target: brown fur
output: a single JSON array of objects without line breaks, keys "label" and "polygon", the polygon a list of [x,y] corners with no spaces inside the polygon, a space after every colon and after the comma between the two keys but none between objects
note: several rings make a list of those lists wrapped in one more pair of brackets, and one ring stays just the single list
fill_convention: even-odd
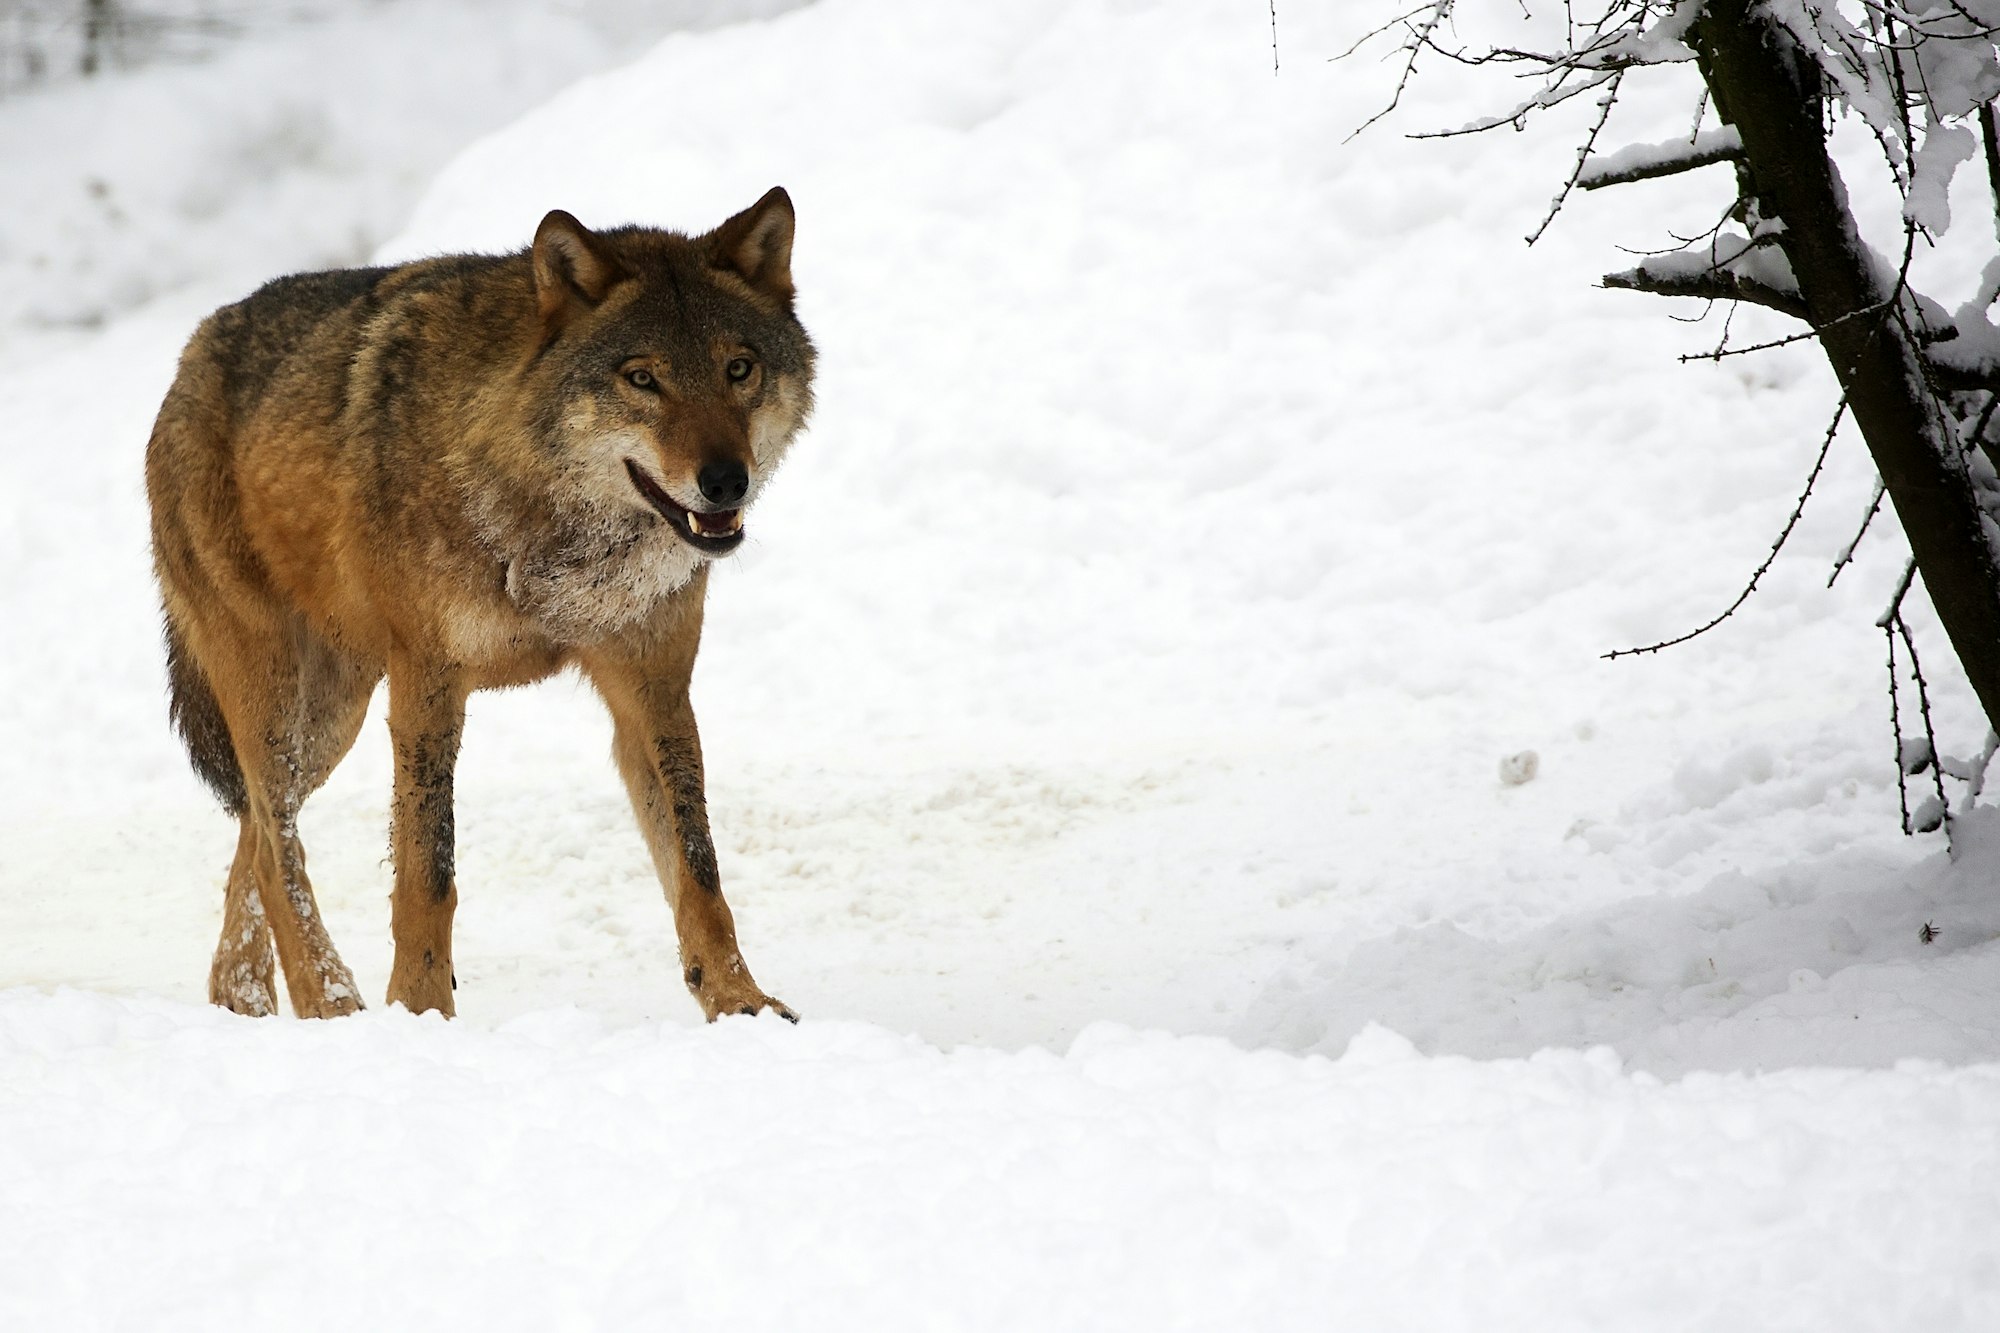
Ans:
[{"label": "brown fur", "polygon": [[526,251],[283,278],[207,319],[191,340],[153,430],[145,467],[165,616],[172,714],[198,771],[241,825],[209,987],[212,1001],[249,1014],[275,1011],[274,956],[301,1017],[358,1010],[362,1002],[316,911],[297,831],[297,810],[351,747],[374,689],[386,675],[395,755],[392,1003],[453,1013],[453,774],[468,693],[532,682],[573,664],[601,691],[615,722],[615,757],[675,915],[685,979],[707,1015],[785,1008],[760,990],[741,959],[707,827],[699,738],[687,691],[700,637],[707,564],[741,541],[736,524],[810,411],[813,351],[792,310],[790,199],[779,189],[702,237],[634,227],[594,234],[563,212],[550,213]]}]

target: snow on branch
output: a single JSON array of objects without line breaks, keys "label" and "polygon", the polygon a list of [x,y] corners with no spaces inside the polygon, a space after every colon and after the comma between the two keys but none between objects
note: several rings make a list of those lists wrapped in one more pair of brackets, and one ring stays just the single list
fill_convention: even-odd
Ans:
[{"label": "snow on branch", "polygon": [[[2000,0],[1489,0],[1489,7],[1527,22],[1518,45],[1461,41],[1455,20],[1459,0],[1400,0],[1409,7],[1355,45],[1390,39],[1400,72],[1387,112],[1401,102],[1419,59],[1439,58],[1473,74],[1516,76],[1479,105],[1497,113],[1413,138],[1475,134],[1594,102],[1563,182],[1530,240],[1539,237],[1575,192],[1735,163],[1734,198],[1717,227],[1601,280],[1606,287],[1763,306],[1800,321],[1795,332],[1747,347],[1729,347],[1729,319],[1716,350],[1681,360],[1717,360],[1810,339],[1820,342],[1843,391],[1800,496],[1764,559],[1730,605],[1686,634],[1606,655],[1658,652],[1713,630],[1749,600],[1799,522],[1851,403],[1880,479],[1859,527],[1833,564],[1829,584],[1840,576],[1885,500],[1893,498],[1928,590],[1996,737],[1980,761],[1945,761],[1937,749],[1926,684],[1900,603],[1918,569],[1915,556],[1884,619],[1900,774],[1914,777],[1916,758],[1977,788],[2000,739],[2000,440],[2000,346],[2000,255],[1988,264],[1973,299],[1962,304],[1965,274],[1954,253],[1953,311],[1911,283],[1917,245],[1937,246],[1952,222],[1952,182],[1983,156],[2000,220]],[[1703,94],[1685,136],[1597,154],[1627,72],[1692,60]],[[1856,130],[1877,145],[1899,208],[1900,264],[1868,242],[1868,229],[1889,219],[1851,209],[1838,164]],[[1949,826],[1951,811],[1935,775],[1933,795],[1903,817],[1907,832]],[[1907,658],[1923,735],[1902,737],[1901,659]],[[1927,282],[1949,270],[1926,262]],[[1671,95],[1677,76],[1656,81]]]},{"label": "snow on branch", "polygon": [[1965,122],[2000,93],[2000,63],[1993,44],[2000,27],[2000,5],[1988,0],[1864,0],[1850,6],[1826,5],[1818,0],[1765,0],[1762,11],[1809,53],[1829,97],[1868,126],[1904,199],[1906,219],[1936,237],[1949,227],[1948,186],[1958,167],[1977,153],[1977,136]]},{"label": "snow on branch", "polygon": [[1530,113],[1563,104],[1575,97],[1611,82],[1618,76],[1619,69],[1592,69],[1590,77],[1576,83],[1568,82],[1568,70],[1531,97],[1524,99],[1508,112],[1480,118],[1453,129],[1412,133],[1409,137],[1419,139],[1456,137],[1484,132],[1504,126],[1520,127]]},{"label": "snow on branch", "polygon": [[1927,369],[1941,388],[1956,390],[2000,388],[2000,327],[1991,322],[1990,311],[1995,297],[1994,280],[2000,277],[2000,256],[1990,263],[1979,292],[1946,320],[1938,321],[1953,330],[1953,336],[1936,342],[1926,348]]},{"label": "snow on branch", "polygon": [[1597,140],[1608,121],[1617,100],[1618,91],[1623,75],[1622,71],[1611,76],[1606,91],[1599,103],[1599,115],[1577,152],[1574,166],[1563,186],[1552,199],[1547,212],[1538,226],[1525,240],[1531,246],[1544,234],[1562,208],[1573,188],[1579,183],[1591,160]]},{"label": "snow on branch", "polygon": [[1719,162],[1740,160],[1742,148],[1740,135],[1733,125],[1698,133],[1693,139],[1679,138],[1662,143],[1632,145],[1613,153],[1596,157],[1577,177],[1577,187],[1587,190],[1676,174]]},{"label": "snow on branch", "polygon": [[1604,287],[1668,295],[1748,302],[1804,320],[1808,312],[1788,261],[1767,236],[1755,240],[1739,232],[1727,231],[1716,236],[1705,250],[1683,250],[1649,258],[1634,268],[1603,276]]}]

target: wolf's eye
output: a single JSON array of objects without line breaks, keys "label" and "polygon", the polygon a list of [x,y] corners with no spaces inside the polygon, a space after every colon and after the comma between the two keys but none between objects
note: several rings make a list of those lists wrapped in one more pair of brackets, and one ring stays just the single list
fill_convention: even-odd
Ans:
[{"label": "wolf's eye", "polygon": [[725,368],[727,377],[733,383],[741,383],[749,378],[754,367],[752,362],[749,358],[740,356],[730,359]]},{"label": "wolf's eye", "polygon": [[657,387],[657,381],[651,372],[642,368],[636,368],[625,372],[625,377],[630,384],[643,390],[651,390]]}]

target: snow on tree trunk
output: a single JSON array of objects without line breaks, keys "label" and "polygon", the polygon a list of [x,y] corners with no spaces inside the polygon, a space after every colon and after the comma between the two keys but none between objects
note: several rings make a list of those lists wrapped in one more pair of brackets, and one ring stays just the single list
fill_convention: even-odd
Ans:
[{"label": "snow on tree trunk", "polygon": [[1763,217],[1784,222],[1776,242],[1783,249],[1805,306],[1901,520],[1931,600],[1992,725],[2000,731],[2000,569],[1958,437],[1927,380],[1913,328],[1918,303],[1860,237],[1824,139],[1820,66],[1753,0],[1711,0],[1690,35],[1718,113],[1740,135],[1747,196],[1755,200]]}]

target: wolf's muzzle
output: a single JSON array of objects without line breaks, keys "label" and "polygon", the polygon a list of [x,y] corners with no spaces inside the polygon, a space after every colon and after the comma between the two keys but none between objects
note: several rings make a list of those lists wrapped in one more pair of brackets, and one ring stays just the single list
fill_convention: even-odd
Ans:
[{"label": "wolf's muzzle", "polygon": [[[743,541],[742,510],[734,508],[697,512],[679,504],[634,460],[627,458],[625,465],[634,486],[650,506],[662,515],[680,538],[702,554],[713,556],[728,555]],[[738,463],[737,470],[744,472],[742,489],[736,492],[737,499],[747,492],[747,473]]]}]

